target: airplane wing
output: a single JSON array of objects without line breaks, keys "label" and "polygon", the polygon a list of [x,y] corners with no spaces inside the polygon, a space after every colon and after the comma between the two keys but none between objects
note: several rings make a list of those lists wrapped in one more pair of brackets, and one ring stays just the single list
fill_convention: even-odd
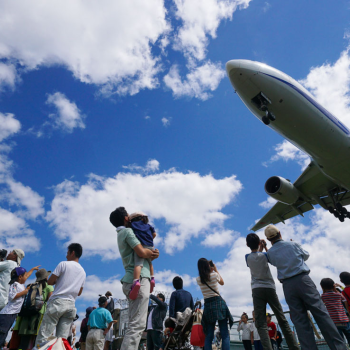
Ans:
[{"label": "airplane wing", "polygon": [[282,222],[295,216],[300,215],[313,209],[316,204],[321,205],[324,209],[328,209],[329,206],[334,206],[333,200],[332,195],[335,197],[338,202],[345,206],[350,204],[350,192],[339,190],[339,186],[331,180],[325,176],[313,162],[311,162],[298,179],[294,182],[294,186],[304,195],[305,199],[298,200],[294,205],[290,205],[278,202],[251,228],[254,232],[270,224],[275,224]]}]

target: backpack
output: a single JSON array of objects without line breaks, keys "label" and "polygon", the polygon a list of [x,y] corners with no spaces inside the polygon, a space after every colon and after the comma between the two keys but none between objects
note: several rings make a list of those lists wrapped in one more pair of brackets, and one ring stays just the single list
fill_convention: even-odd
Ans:
[{"label": "backpack", "polygon": [[109,303],[107,304],[106,308],[109,312],[110,311],[111,314],[113,314],[114,308],[114,299],[111,297],[110,296],[111,299]]},{"label": "backpack", "polygon": [[38,314],[44,304],[45,301],[43,300],[42,289],[42,285],[39,281],[35,283],[30,285],[29,292],[26,294],[19,316],[30,316]]}]

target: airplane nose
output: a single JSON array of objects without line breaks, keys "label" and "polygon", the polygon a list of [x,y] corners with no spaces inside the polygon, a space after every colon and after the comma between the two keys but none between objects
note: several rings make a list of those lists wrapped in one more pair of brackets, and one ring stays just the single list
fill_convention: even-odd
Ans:
[{"label": "airplane nose", "polygon": [[231,69],[232,70],[237,69],[239,69],[241,65],[241,60],[231,60],[226,63],[226,71],[228,76],[230,76]]},{"label": "airplane nose", "polygon": [[243,60],[237,59],[239,60],[231,60],[226,63],[226,71],[232,85],[236,91],[239,90],[243,83],[249,79],[252,74],[252,72],[246,65],[247,60]]}]

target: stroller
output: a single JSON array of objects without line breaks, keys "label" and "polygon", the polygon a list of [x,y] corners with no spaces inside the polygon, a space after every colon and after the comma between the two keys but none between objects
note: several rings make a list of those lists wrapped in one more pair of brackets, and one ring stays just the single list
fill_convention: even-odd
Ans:
[{"label": "stroller", "polygon": [[192,311],[191,315],[187,320],[184,325],[177,325],[174,330],[170,335],[163,350],[177,349],[175,350],[192,350],[193,346],[190,343],[190,336],[193,324],[197,309],[201,309],[201,302],[197,301]]}]

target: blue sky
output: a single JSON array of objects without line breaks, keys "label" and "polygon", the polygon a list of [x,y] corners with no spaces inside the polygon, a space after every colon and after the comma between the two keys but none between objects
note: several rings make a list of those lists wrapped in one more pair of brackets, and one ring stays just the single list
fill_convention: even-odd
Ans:
[{"label": "blue sky", "polygon": [[[72,8],[69,1],[44,3],[34,0],[30,2],[3,2],[0,17],[0,237],[3,248],[24,248],[26,255],[22,265],[28,269],[39,264],[52,271],[64,257],[68,242],[79,241],[85,249],[81,262],[88,276],[86,289],[77,303],[79,313],[96,302],[98,294],[110,289],[116,297],[123,297],[119,280],[123,273],[116,242],[116,233],[108,220],[109,212],[123,204],[129,212],[140,210],[148,213],[160,236],[155,242],[162,255],[155,263],[159,290],[172,291],[171,280],[177,274],[184,276],[187,288],[196,296],[201,296],[193,280],[197,274],[196,265],[198,258],[205,257],[216,261],[227,285],[221,290],[234,313],[251,309],[249,270],[244,266],[245,237],[253,223],[264,214],[270,204],[264,191],[264,183],[271,175],[279,175],[295,181],[309,159],[250,114],[233,90],[224,70],[227,60],[239,58],[260,61],[279,69],[298,80],[314,94],[316,99],[350,127],[349,91],[350,87],[349,24],[349,2],[309,1],[305,2],[190,0],[160,1],[106,1],[103,8],[79,0]],[[316,283],[323,277],[335,277],[349,265],[347,231],[350,223],[341,224],[319,208],[304,218],[293,219],[281,228],[287,238],[292,237],[305,245],[312,255],[309,263]],[[329,248],[328,254],[321,253],[325,245]]]}]

